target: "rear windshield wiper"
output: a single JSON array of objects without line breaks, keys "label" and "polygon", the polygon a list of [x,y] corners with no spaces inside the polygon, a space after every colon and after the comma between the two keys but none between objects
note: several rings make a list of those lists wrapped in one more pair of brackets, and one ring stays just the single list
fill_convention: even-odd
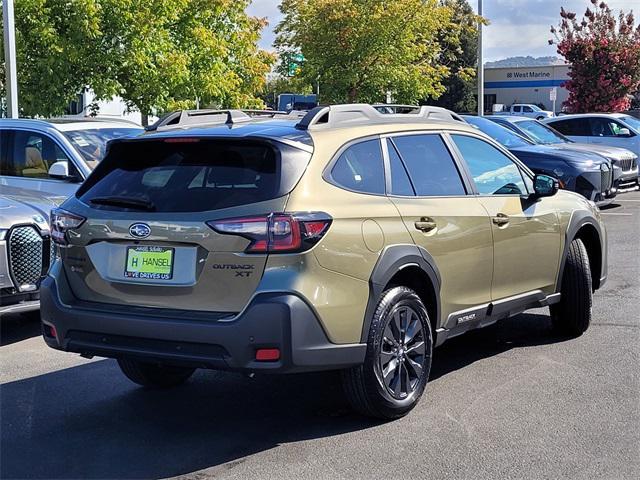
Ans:
[{"label": "rear windshield wiper", "polygon": [[150,211],[155,211],[156,208],[153,202],[145,199],[131,197],[111,196],[106,196],[102,197],[95,197],[89,200],[91,204],[114,206],[120,206],[118,207]]}]

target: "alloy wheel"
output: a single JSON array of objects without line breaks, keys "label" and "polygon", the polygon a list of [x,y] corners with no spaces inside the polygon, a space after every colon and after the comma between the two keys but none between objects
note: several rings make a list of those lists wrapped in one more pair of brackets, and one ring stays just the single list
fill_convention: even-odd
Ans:
[{"label": "alloy wheel", "polygon": [[426,354],[425,333],[423,323],[415,310],[408,306],[399,306],[391,311],[384,331],[379,354],[379,365],[378,373],[381,383],[392,397],[398,400],[405,400],[415,392],[421,380],[426,360]]}]

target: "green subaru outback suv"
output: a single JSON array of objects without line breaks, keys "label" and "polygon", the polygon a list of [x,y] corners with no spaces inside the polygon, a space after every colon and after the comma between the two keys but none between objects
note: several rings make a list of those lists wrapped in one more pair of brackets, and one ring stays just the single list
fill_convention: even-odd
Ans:
[{"label": "green subaru outback suv", "polygon": [[607,279],[606,233],[597,207],[579,195],[560,190],[554,178],[534,174],[505,149],[446,110],[428,107],[406,114],[385,114],[366,104],[318,107],[302,117],[250,116],[238,111],[181,112],[168,116],[142,137],[111,142],[106,157],[71,199],[52,212],[52,237],[58,245],[58,256],[41,288],[43,338],[53,349],[116,358],[126,377],[146,387],[171,387],[186,381],[196,368],[281,373],[341,369],[346,396],[358,412],[385,418],[401,417],[415,406],[426,387],[434,347],[455,336],[536,307],[550,306],[553,327],[568,335],[580,335],[590,324],[592,293]]}]

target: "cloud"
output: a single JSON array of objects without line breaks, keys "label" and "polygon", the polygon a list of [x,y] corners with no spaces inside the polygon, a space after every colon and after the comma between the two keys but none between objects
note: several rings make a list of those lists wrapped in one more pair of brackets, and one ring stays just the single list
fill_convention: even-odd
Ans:
[{"label": "cloud", "polygon": [[275,35],[273,31],[275,27],[282,17],[278,7],[281,2],[278,0],[253,0],[247,9],[247,13],[252,16],[267,18],[269,24],[263,30],[261,38],[259,42],[260,47],[266,50],[273,50],[273,43],[275,39]]}]

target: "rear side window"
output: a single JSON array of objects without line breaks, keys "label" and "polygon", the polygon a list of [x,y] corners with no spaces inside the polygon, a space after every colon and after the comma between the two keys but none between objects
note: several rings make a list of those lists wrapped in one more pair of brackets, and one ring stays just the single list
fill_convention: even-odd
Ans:
[{"label": "rear side window", "polygon": [[334,182],[340,186],[358,192],[384,195],[385,191],[385,181],[383,160],[379,139],[372,139],[349,146],[337,159],[331,171],[331,176]]},{"label": "rear side window", "polygon": [[265,142],[198,139],[175,139],[114,142],[104,158],[77,193],[78,198],[96,208],[123,210],[143,208],[150,211],[167,212],[200,212],[259,202],[275,198],[289,193],[300,178],[309,161],[310,154],[290,146]]},{"label": "rear side window", "polygon": [[393,137],[393,142],[397,148],[403,163],[408,173],[416,195],[421,196],[433,196],[466,195],[462,180],[452,157],[440,136],[433,134],[411,135]]},{"label": "rear side window", "polygon": [[574,119],[562,120],[550,123],[549,125],[561,133],[568,136],[591,136],[591,130],[588,119],[584,118]]}]

